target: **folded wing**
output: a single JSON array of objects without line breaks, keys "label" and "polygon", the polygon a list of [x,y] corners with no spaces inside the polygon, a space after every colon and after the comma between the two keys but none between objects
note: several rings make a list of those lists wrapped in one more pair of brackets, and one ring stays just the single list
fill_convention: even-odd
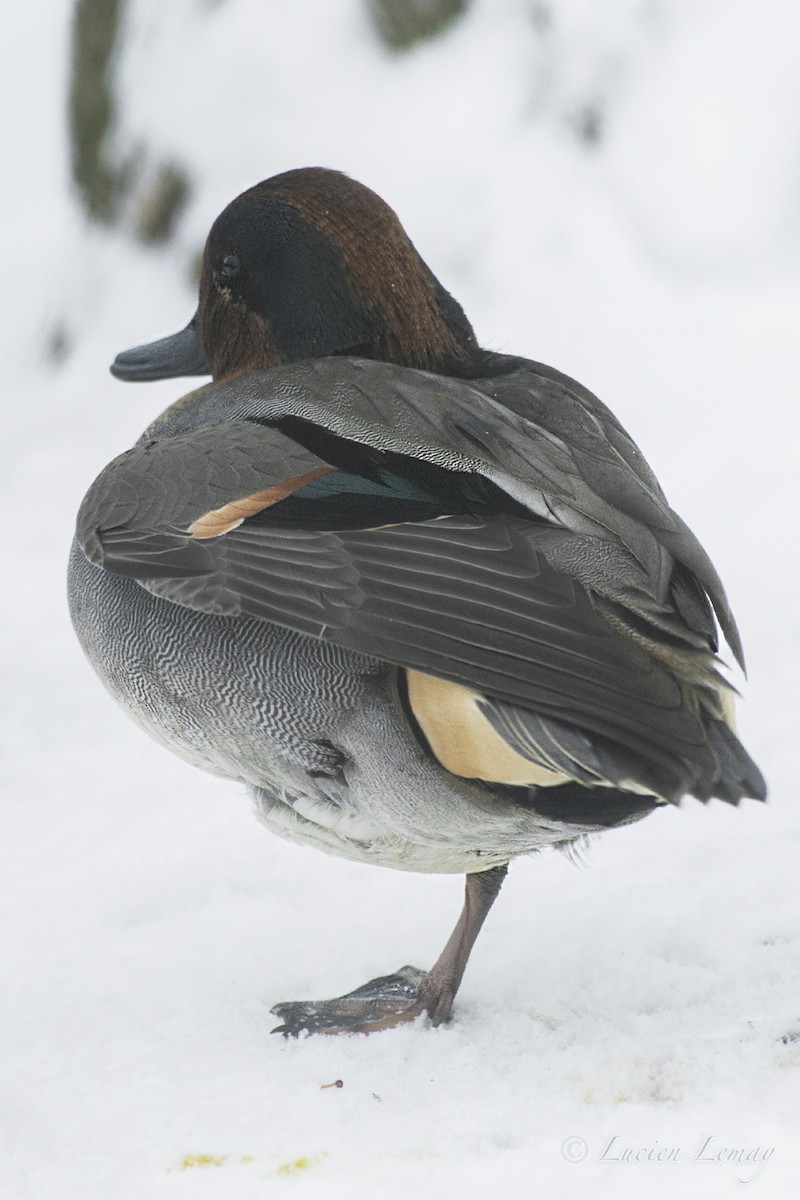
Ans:
[{"label": "folded wing", "polygon": [[[107,570],[132,577],[171,602],[214,614],[246,614],[471,690],[490,727],[523,758],[581,783],[631,787],[675,800],[686,792],[734,799],[763,790],[763,782],[734,737],[721,733],[724,685],[714,666],[715,630],[705,592],[709,592],[735,650],[739,641],[720,584],[703,551],[671,510],[623,431],[603,438],[601,419],[591,411],[568,437],[513,411],[466,384],[371,363],[325,360],[284,379],[280,369],[204,390],[199,404],[174,409],[137,447],[111,464],[88,493],[79,518],[79,538],[90,560]],[[731,743],[744,757],[731,771]]]}]

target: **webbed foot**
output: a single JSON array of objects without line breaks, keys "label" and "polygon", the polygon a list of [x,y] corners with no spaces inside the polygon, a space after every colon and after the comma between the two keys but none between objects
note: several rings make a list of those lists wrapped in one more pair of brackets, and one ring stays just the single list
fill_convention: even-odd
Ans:
[{"label": "webbed foot", "polygon": [[304,1032],[326,1034],[353,1032],[370,1033],[412,1021],[425,1012],[434,1026],[450,1020],[454,1000],[473,944],[506,875],[508,865],[504,864],[483,872],[467,875],[464,906],[455,928],[437,961],[428,973],[407,965],[394,974],[376,978],[354,991],[329,1001],[285,1002],[274,1006],[270,1011],[283,1021],[272,1032],[295,1037]]},{"label": "webbed foot", "polygon": [[274,1006],[270,1011],[284,1022],[270,1032],[294,1038],[304,1032],[310,1033],[333,1034],[349,1032],[370,1033],[416,1019],[426,1009],[421,991],[428,974],[412,966],[405,966],[393,974],[376,978],[347,994],[327,1001],[284,1002]]}]

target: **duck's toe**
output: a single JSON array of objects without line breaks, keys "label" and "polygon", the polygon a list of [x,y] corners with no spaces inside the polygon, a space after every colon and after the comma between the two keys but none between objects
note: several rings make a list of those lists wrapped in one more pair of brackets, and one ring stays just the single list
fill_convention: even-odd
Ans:
[{"label": "duck's toe", "polygon": [[370,1033],[413,1020],[427,1010],[422,988],[428,976],[425,972],[412,966],[404,966],[393,974],[376,978],[347,994],[327,1001],[284,1002],[274,1006],[270,1011],[283,1022],[271,1031],[288,1037],[295,1037],[302,1034]]}]

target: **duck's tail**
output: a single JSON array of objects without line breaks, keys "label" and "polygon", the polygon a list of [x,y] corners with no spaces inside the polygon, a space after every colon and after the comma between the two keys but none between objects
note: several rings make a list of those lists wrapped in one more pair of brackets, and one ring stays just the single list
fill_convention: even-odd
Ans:
[{"label": "duck's tail", "polygon": [[741,743],[733,730],[722,720],[709,717],[706,728],[708,744],[718,762],[718,772],[711,778],[703,777],[697,781],[693,794],[704,801],[714,797],[736,805],[741,799],[750,798],[762,801],[766,800],[767,793],[766,782],[761,772]]}]

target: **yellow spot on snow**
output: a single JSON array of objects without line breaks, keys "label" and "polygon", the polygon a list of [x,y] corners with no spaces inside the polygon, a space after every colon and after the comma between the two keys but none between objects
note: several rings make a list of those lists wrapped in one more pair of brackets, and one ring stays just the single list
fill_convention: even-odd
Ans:
[{"label": "yellow spot on snow", "polygon": [[[254,1163],[258,1160],[252,1155],[233,1156],[228,1154],[187,1154],[181,1160],[178,1168],[169,1168],[170,1171],[177,1169],[184,1170],[194,1167],[221,1167],[227,1164],[234,1166],[238,1164],[244,1165]],[[293,1176],[314,1168],[327,1156],[326,1150],[313,1155],[304,1155],[284,1163],[268,1172],[267,1175]]]},{"label": "yellow spot on snow", "polygon": [[281,1165],[276,1169],[275,1174],[287,1176],[301,1173],[319,1164],[321,1160],[327,1156],[327,1152],[323,1152],[312,1156],[302,1156]]},{"label": "yellow spot on snow", "polygon": [[189,1154],[184,1156],[181,1162],[181,1169],[187,1169],[191,1167],[221,1166],[231,1157],[227,1155]]}]

